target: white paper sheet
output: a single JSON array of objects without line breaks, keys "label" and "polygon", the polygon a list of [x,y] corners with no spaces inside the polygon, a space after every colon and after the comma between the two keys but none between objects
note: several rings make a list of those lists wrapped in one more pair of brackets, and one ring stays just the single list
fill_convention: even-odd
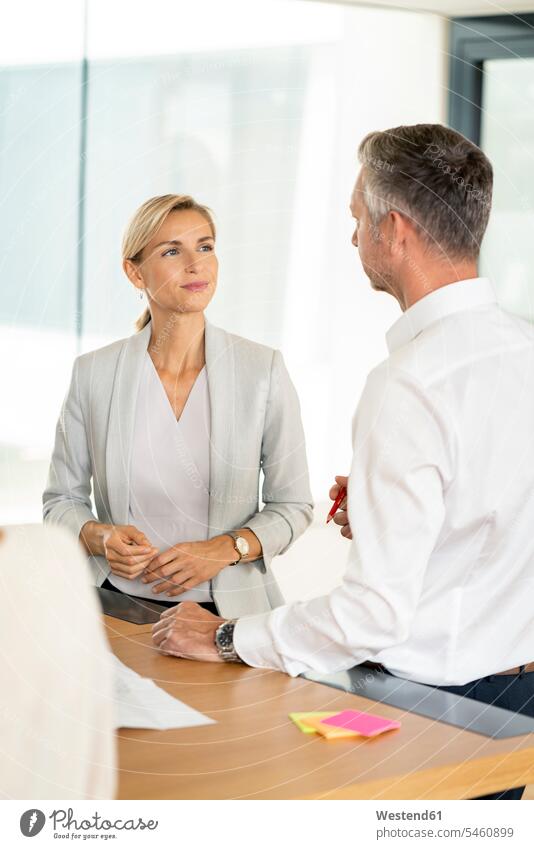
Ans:
[{"label": "white paper sheet", "polygon": [[139,728],[164,730],[174,728],[189,727],[213,724],[216,721],[206,716],[171,696],[155,684],[152,679],[142,677],[125,665],[112,654],[115,679],[116,728]]}]

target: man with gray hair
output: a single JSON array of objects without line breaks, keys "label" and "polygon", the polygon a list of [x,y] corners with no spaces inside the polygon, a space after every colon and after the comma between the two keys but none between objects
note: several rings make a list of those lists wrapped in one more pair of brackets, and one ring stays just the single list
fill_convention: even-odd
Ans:
[{"label": "man with gray hair", "polygon": [[[343,504],[335,519],[352,543],[344,582],[327,596],[280,607],[271,612],[226,622],[189,603],[167,611],[154,629],[154,641],[164,653],[204,660],[240,660],[252,666],[278,669],[294,675],[310,671],[334,672],[367,662],[392,674],[534,716],[534,635],[531,592],[534,572],[534,328],[499,308],[490,281],[478,276],[477,261],[491,206],[492,166],[482,151],[459,133],[440,125],[424,124],[371,133],[363,141],[358,152],[362,166],[350,201],[356,229],[352,238],[373,288],[393,294],[404,312],[387,333],[389,357],[370,373],[353,420],[353,459],[348,484],[348,506]],[[347,479],[339,476],[329,495],[334,498]],[[493,798],[521,798],[522,787]]]}]

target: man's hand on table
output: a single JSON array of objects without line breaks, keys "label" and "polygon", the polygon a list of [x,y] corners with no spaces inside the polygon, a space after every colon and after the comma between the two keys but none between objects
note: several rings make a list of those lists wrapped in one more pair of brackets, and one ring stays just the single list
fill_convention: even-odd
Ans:
[{"label": "man's hand on table", "polygon": [[183,602],[175,607],[169,608],[162,613],[159,621],[153,625],[152,632],[153,642],[163,654],[194,660],[218,662],[225,662],[219,655],[215,642],[215,633],[218,627],[227,620],[213,614],[194,602]]}]

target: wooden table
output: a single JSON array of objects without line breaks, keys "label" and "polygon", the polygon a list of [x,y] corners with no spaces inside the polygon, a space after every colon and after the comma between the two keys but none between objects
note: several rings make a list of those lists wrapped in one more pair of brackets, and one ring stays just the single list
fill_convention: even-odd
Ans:
[{"label": "wooden table", "polygon": [[[166,731],[124,729],[119,731],[119,799],[310,799],[445,799],[468,798],[534,782],[534,734],[498,741],[321,685],[275,672],[233,664],[200,663],[162,656],[151,646],[151,626],[138,626],[105,617],[112,650],[124,663],[142,675],[150,677],[163,689],[216,720],[215,725]],[[374,711],[402,722],[402,727],[372,740],[328,740],[300,732],[287,716],[290,712],[308,710],[335,711],[347,708]]]},{"label": "wooden table", "polygon": [[115,639],[118,637],[125,637],[138,635],[142,633],[151,633],[152,625],[137,625],[108,615],[104,615],[103,620],[106,633],[109,640]]}]

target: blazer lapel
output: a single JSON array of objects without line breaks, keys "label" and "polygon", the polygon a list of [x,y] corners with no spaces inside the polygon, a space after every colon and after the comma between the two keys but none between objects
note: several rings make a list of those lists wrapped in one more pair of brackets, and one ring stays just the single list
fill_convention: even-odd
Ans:
[{"label": "blazer lapel", "polygon": [[234,353],[231,339],[225,331],[206,322],[205,337],[205,347],[206,369],[210,399],[210,427],[211,431],[210,444],[210,489],[209,512],[209,539],[230,529],[226,526],[227,506],[230,502],[234,480],[235,400],[235,372]]},{"label": "blazer lapel", "polygon": [[113,522],[117,524],[127,524],[129,507],[129,486],[130,462],[136,404],[142,368],[151,333],[151,322],[143,330],[125,340],[118,362],[112,393],[106,448],[106,470],[109,506]]},{"label": "blazer lapel", "polygon": [[[232,518],[236,503],[235,480],[236,456],[236,389],[234,340],[224,331],[206,323],[205,348],[211,412],[209,523],[209,539],[234,528]],[[212,590],[220,615],[230,618],[267,609],[264,590],[255,566],[236,568],[223,568],[212,580]]]}]

